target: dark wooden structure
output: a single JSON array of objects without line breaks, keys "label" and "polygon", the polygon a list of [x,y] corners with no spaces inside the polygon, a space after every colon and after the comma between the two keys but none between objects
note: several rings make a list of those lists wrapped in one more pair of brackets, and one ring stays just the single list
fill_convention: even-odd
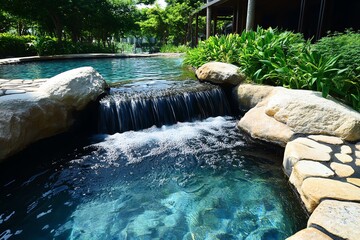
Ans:
[{"label": "dark wooden structure", "polygon": [[[211,0],[207,0],[198,12],[194,13],[197,20],[199,16],[206,16],[207,23],[206,26],[206,38],[216,34],[217,24],[218,20],[229,20],[232,22],[231,27],[231,32],[236,33],[240,33],[244,30],[252,29],[257,26],[268,27],[277,27],[281,29],[294,31],[303,33],[306,38],[318,39],[325,35],[328,31],[343,31],[348,28],[356,30],[360,30],[360,0]],[[198,26],[196,23],[195,38],[197,43],[198,35]]]}]

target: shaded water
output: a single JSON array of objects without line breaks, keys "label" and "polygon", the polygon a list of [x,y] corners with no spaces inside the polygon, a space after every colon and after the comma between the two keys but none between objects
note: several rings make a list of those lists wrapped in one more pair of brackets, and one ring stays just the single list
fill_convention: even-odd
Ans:
[{"label": "shaded water", "polygon": [[[251,143],[236,127],[236,119],[227,116],[230,112],[223,90],[213,86],[198,84],[192,81],[168,81],[181,78],[180,59],[101,59],[99,64],[106,67],[98,71],[110,82],[123,82],[122,84],[111,89],[111,95],[101,100],[99,108],[99,132],[113,134],[73,135],[44,141],[30,148],[7,163],[0,165],[0,240],[15,239],[144,239],[190,239],[283,239],[306,226],[305,214],[289,186],[281,168],[282,149]],[[64,71],[60,65],[73,69],[75,60],[68,64],[52,65],[56,62],[49,62],[43,66],[21,65],[8,76],[25,73],[34,72],[41,78],[54,75],[55,70]],[[77,61],[82,66],[91,65],[85,61]],[[0,67],[0,79],[6,69]],[[125,82],[130,79],[142,81]],[[137,131],[129,131],[129,129],[143,129]]]},{"label": "shaded water", "polygon": [[305,226],[304,213],[288,185],[281,168],[281,154],[272,149],[250,143],[235,129],[235,120],[227,117],[217,117],[191,123],[183,123],[135,132],[131,131],[109,135],[96,135],[91,138],[92,143],[58,154],[52,153],[30,155],[26,161],[37,161],[42,158],[51,163],[20,174],[13,173],[5,178],[3,168],[0,201],[0,239],[247,239],[283,239]]}]

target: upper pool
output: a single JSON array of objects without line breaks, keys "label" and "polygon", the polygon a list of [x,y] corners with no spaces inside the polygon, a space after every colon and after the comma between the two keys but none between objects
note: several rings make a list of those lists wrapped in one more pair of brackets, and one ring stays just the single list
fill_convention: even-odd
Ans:
[{"label": "upper pool", "polygon": [[49,78],[65,71],[80,67],[89,66],[94,67],[109,83],[133,80],[158,80],[181,79],[186,72],[182,71],[181,72],[182,58],[177,58],[151,57],[153,58],[120,58],[90,59],[57,60],[5,65],[0,65],[0,78],[7,79],[28,79]]}]

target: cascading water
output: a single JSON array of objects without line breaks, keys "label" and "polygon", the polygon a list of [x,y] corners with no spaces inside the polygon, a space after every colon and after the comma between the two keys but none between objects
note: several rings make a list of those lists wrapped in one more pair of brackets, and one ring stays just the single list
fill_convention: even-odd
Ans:
[{"label": "cascading water", "polygon": [[200,84],[193,81],[175,82],[164,81],[163,84],[157,84],[155,89],[151,89],[151,83],[147,82],[132,84],[128,84],[117,89],[112,89],[112,94],[105,97],[100,101],[99,120],[99,132],[111,134],[118,132],[123,132],[131,130],[139,130],[154,126],[161,127],[159,126],[174,124],[178,122],[185,122],[205,119],[210,117],[230,115],[231,112],[230,107],[224,92],[221,88],[207,84]]},{"label": "cascading water", "polygon": [[[181,72],[179,59],[128,59],[124,60],[106,59],[81,64],[93,65],[108,81],[111,76],[115,76],[110,82],[126,79],[132,82],[111,88],[110,94],[100,101],[98,129],[84,134],[73,134],[36,144],[0,168],[0,240],[57,239],[82,240],[95,239],[140,240],[157,239],[166,240],[181,239],[185,240],[200,239],[284,239],[306,226],[305,215],[289,186],[281,169],[282,149],[257,144],[250,141],[235,127],[237,119],[231,117],[231,111],[223,90],[217,87],[192,81],[166,81],[161,79],[178,79]],[[58,69],[51,65],[39,69]],[[38,72],[33,70],[19,72]],[[92,134],[97,130],[100,134]]]}]

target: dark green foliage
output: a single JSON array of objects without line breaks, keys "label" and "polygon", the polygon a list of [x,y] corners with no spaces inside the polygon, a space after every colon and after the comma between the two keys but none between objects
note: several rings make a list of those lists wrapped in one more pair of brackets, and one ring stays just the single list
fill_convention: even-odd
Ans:
[{"label": "dark green foliage", "polygon": [[[360,111],[360,91],[359,72],[360,46],[359,35],[354,36],[354,33],[348,33],[348,37],[340,35],[321,41],[314,46],[309,41],[305,41],[301,34],[297,34],[290,32],[282,32],[275,29],[266,29],[259,28],[255,31],[244,32],[240,35],[216,36],[200,43],[198,47],[189,51],[185,60],[185,64],[198,67],[207,62],[212,61],[219,61],[231,63],[239,66],[242,71],[252,82],[296,89],[308,89],[322,92],[323,97],[330,95]],[[348,42],[352,47],[347,46]]]},{"label": "dark green foliage", "polygon": [[5,33],[1,33],[0,36],[0,58],[9,57],[27,56],[36,55],[36,50],[32,42],[35,38],[34,36],[18,36],[10,34]]},{"label": "dark green foliage", "polygon": [[0,58],[24,56],[43,55],[69,54],[90,53],[109,53],[116,52],[117,49],[113,46],[108,47],[108,46],[105,47],[101,44],[84,43],[80,42],[75,43],[71,41],[64,41],[60,42],[55,38],[47,37],[23,36],[19,36],[5,33],[7,34],[0,34]]},{"label": "dark green foliage", "polygon": [[338,56],[338,60],[334,63],[334,67],[340,69],[346,68],[346,71],[342,74],[332,79],[332,84],[337,91],[332,94],[340,98],[345,98],[346,102],[351,103],[355,109],[360,110],[360,33],[358,32],[346,31],[346,33],[336,33],[321,39],[312,48],[321,55],[328,58],[334,56]]}]

